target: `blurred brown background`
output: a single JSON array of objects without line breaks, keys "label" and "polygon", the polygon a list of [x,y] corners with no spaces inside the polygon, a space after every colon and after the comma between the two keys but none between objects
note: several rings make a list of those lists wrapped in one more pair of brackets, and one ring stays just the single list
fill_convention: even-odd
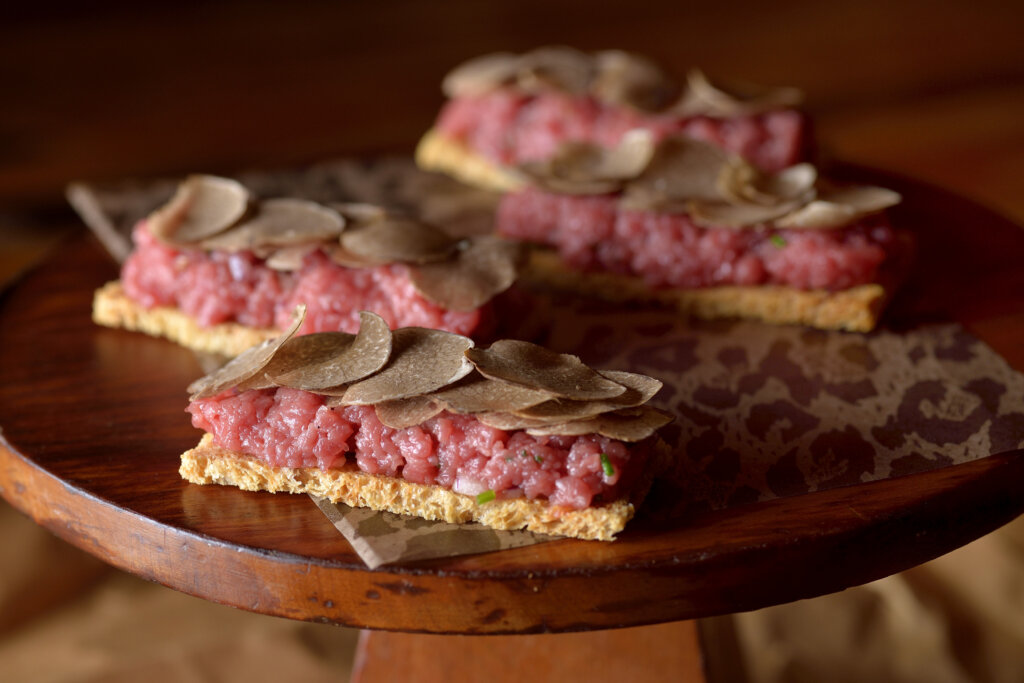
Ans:
[{"label": "blurred brown background", "polygon": [[1022,167],[996,165],[988,155],[1020,159],[1024,141],[1020,112],[1024,111],[1024,4],[994,0],[817,2],[809,0],[716,3],[444,0],[440,2],[204,2],[185,0],[175,3],[23,3],[0,23],[0,200],[10,204],[56,201],[69,178],[101,179],[301,163],[344,154],[410,150],[441,104],[439,78],[457,62],[486,51],[527,49],[541,44],[563,43],[586,49],[617,47],[648,53],[679,74],[695,64],[717,77],[803,87],[826,146],[848,159],[904,169],[968,190],[995,204]]},{"label": "blurred brown background", "polygon": [[[258,2],[184,0],[171,4],[26,2],[0,10],[0,283],[25,266],[78,223],[62,200],[63,187],[73,179],[110,180],[297,165],[351,154],[409,153],[442,102],[438,81],[454,64],[480,53],[562,43],[585,49],[620,48],[646,53],[678,73],[697,65],[714,77],[801,87],[825,154],[910,175],[946,187],[1024,222],[1024,2],[906,0],[735,2],[574,2],[447,0],[435,2]],[[0,680],[45,671],[47,680],[234,680],[245,673],[268,673],[264,659],[312,680],[336,680],[351,640],[343,630],[289,623],[209,605],[105,571],[2,506],[0,526],[9,542],[0,555]],[[816,665],[852,656],[860,662],[849,680],[1020,680],[1024,598],[1024,544],[1019,523],[952,556],[866,589],[737,619],[740,644],[753,652],[748,674],[755,680],[819,680]],[[842,639],[829,645],[806,641],[824,622],[837,626]],[[52,655],[58,637],[68,666]],[[153,633],[140,629],[160,623],[166,627]]]}]

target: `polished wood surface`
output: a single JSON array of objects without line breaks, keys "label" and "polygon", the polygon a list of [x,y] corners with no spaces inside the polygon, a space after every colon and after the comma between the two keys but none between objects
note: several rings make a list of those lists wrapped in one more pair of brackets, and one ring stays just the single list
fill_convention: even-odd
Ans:
[{"label": "polished wood surface", "polygon": [[[182,416],[184,386],[200,372],[191,353],[163,341],[92,325],[88,313],[92,288],[117,274],[115,266],[87,235],[63,249],[6,295],[0,309],[0,371],[7,381],[0,390],[3,440],[0,480],[5,498],[55,533],[122,568],[201,597],[268,614],[375,628],[446,633],[528,633],[639,625],[741,611],[826,593],[881,577],[938,556],[1002,525],[1024,510],[1019,491],[1024,478],[1024,461],[1016,451],[933,472],[733,508],[667,524],[638,519],[614,544],[561,541],[491,554],[367,570],[340,535],[304,497],[246,493],[230,488],[192,486],[176,477],[177,455],[195,443],[197,433]],[[921,317],[959,320],[996,345],[1013,367],[1024,368],[1024,289],[1017,264],[1024,251],[1024,234],[1013,224],[969,202],[917,183],[889,178],[907,197],[899,219],[927,239],[919,266],[893,310],[891,323]],[[864,170],[840,169],[845,175],[865,175]]]}]

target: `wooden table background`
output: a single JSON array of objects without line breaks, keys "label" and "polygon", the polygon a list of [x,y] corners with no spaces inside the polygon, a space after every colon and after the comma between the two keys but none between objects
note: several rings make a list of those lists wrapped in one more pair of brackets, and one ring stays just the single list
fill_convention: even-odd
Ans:
[{"label": "wooden table background", "polygon": [[[695,64],[717,77],[802,87],[825,153],[842,159],[914,176],[970,197],[1024,224],[1024,2],[907,0],[720,2],[691,7],[668,1],[623,3],[447,0],[436,2],[205,2],[185,0],[156,7],[121,0],[90,8],[85,3],[53,2],[0,11],[0,281],[7,279],[78,223],[62,201],[63,187],[72,179],[109,180],[287,166],[353,154],[408,153],[442,104],[438,81],[451,66],[478,53],[564,42],[585,49],[617,47],[647,53],[678,73]],[[25,623],[57,598],[28,604],[0,591],[0,637]]]}]

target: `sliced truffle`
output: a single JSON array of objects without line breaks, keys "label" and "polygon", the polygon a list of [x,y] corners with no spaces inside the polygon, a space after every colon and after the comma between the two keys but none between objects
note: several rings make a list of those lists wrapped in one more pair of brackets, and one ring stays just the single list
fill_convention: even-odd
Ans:
[{"label": "sliced truffle", "polygon": [[619,50],[607,50],[595,53],[595,73],[589,91],[600,101],[615,105],[624,105],[643,111],[655,112],[664,109],[679,92],[679,86],[656,64],[647,58],[631,53]]},{"label": "sliced truffle", "polygon": [[234,358],[219,370],[190,384],[187,390],[190,394],[190,401],[214,396],[231,387],[244,387],[246,382],[255,379],[259,386],[270,386],[262,382],[263,371],[280,347],[292,337],[302,324],[305,316],[305,306],[297,306],[292,324],[279,336],[251,348]]},{"label": "sliced truffle", "polygon": [[517,86],[526,92],[535,93],[550,90],[557,90],[573,94],[583,94],[587,92],[594,74],[594,62],[590,56],[576,49],[565,46],[540,47],[520,57],[517,78]]},{"label": "sliced truffle", "polygon": [[449,72],[442,82],[442,90],[447,97],[478,96],[512,82],[518,73],[520,65],[520,57],[515,54],[502,52],[484,55],[465,62]]},{"label": "sliced truffle", "polygon": [[421,424],[442,411],[442,407],[438,405],[428,396],[414,396],[406,398],[391,400],[375,404],[374,409],[378,419],[386,426],[395,429],[403,429]]},{"label": "sliced truffle", "polygon": [[458,240],[438,229],[421,222],[405,218],[389,216],[352,227],[341,234],[340,245],[347,252],[361,258],[382,262],[426,263],[445,259],[455,250]]},{"label": "sliced truffle", "polygon": [[231,179],[208,175],[192,175],[180,184],[175,194],[168,203],[148,217],[149,228],[153,235],[165,242],[173,244],[190,244],[224,231],[241,219],[249,209],[251,198],[247,189],[240,183]]},{"label": "sliced truffle", "polygon": [[636,129],[626,133],[616,147],[610,148],[587,142],[568,142],[561,144],[555,154],[546,160],[524,163],[519,168],[534,184],[549,191],[570,194],[602,194],[621,190],[625,182],[640,175],[651,161],[656,149],[653,137],[647,130]]},{"label": "sliced truffle", "polygon": [[520,264],[526,252],[522,244],[492,236],[484,236],[462,242],[454,257],[444,261],[410,266],[410,279],[417,290],[426,298],[449,310],[463,311],[474,310],[511,286],[516,280]]},{"label": "sliced truffle", "polygon": [[807,229],[818,228],[827,228],[848,223],[862,216],[877,212],[898,204],[902,197],[896,192],[883,188],[868,186],[857,186],[844,188],[822,193],[818,198],[777,221],[778,227]]},{"label": "sliced truffle", "polygon": [[642,440],[653,434],[656,430],[672,421],[671,416],[648,406],[642,406],[638,409],[627,409],[627,411],[604,413],[590,419],[540,427],[527,427],[526,431],[532,435],[563,435],[570,436],[594,433],[621,441],[634,442]]},{"label": "sliced truffle", "polygon": [[615,411],[623,408],[639,406],[651,399],[662,388],[662,381],[640,374],[621,371],[601,371],[601,375],[626,387],[626,391],[618,396],[606,399],[582,401],[560,398],[521,408],[501,408],[505,411],[526,418],[551,422],[568,422],[587,419],[603,413]]},{"label": "sliced truffle", "polygon": [[625,189],[623,203],[628,209],[648,210],[681,208],[688,201],[699,200],[717,202],[723,199],[719,177],[729,171],[732,158],[728,153],[713,145],[683,137],[673,137],[665,140],[657,147],[650,162],[636,179],[630,181]]},{"label": "sliced truffle", "polygon": [[488,412],[514,412],[549,400],[552,396],[551,392],[490,378],[474,373],[456,383],[430,394],[433,400],[453,412],[468,414]]},{"label": "sliced truffle", "polygon": [[712,84],[704,73],[697,69],[693,69],[688,73],[687,86],[678,102],[670,108],[672,112],[684,116],[695,116],[702,115],[722,118],[755,114],[774,109],[798,106],[804,97],[798,89],[745,85],[732,87],[728,92]]},{"label": "sliced truffle", "polygon": [[258,204],[252,216],[228,231],[202,241],[201,246],[206,249],[217,249],[231,251],[264,247],[275,247],[299,245],[335,239],[343,232],[345,222],[340,213],[329,207],[307,200],[286,198],[264,200]]},{"label": "sliced truffle", "polygon": [[463,353],[474,345],[469,338],[433,329],[410,327],[393,331],[392,359],[383,370],[367,378],[349,385],[341,400],[347,405],[365,405],[429,393],[460,379],[472,371],[473,367]]},{"label": "sliced truffle", "polygon": [[357,335],[340,332],[322,332],[292,338],[281,347],[264,372],[277,384],[294,388],[313,391],[342,386],[360,380],[377,372],[388,362],[392,349],[392,334],[386,322],[379,316],[363,310],[360,314],[361,326]]},{"label": "sliced truffle", "polygon": [[468,350],[466,355],[481,374],[489,377],[548,391],[557,396],[580,400],[609,398],[623,394],[626,390],[624,386],[606,378],[585,364],[577,356],[557,353],[528,342],[515,340],[499,340],[486,349],[476,348]]}]

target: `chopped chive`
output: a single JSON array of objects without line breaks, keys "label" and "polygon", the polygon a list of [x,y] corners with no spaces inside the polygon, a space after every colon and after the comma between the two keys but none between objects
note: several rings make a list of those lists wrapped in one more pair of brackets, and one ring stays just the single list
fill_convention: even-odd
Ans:
[{"label": "chopped chive", "polygon": [[505,462],[512,462],[513,458],[509,456],[505,456],[504,459]]},{"label": "chopped chive", "polygon": [[602,452],[600,455],[601,462],[604,474],[609,477],[614,476],[615,472],[615,469],[608,456],[606,453]]},{"label": "chopped chive", "polygon": [[493,490],[486,490],[476,496],[476,502],[481,505],[491,501],[495,499],[496,495]]},{"label": "chopped chive", "polygon": [[770,237],[770,241],[777,247],[781,248],[787,245],[785,238],[778,234],[775,234]]},{"label": "chopped chive", "polygon": [[[543,457],[536,454],[532,456],[535,462],[539,464],[543,462]],[[521,451],[520,455],[525,458],[531,457],[529,453],[525,449]]]}]

